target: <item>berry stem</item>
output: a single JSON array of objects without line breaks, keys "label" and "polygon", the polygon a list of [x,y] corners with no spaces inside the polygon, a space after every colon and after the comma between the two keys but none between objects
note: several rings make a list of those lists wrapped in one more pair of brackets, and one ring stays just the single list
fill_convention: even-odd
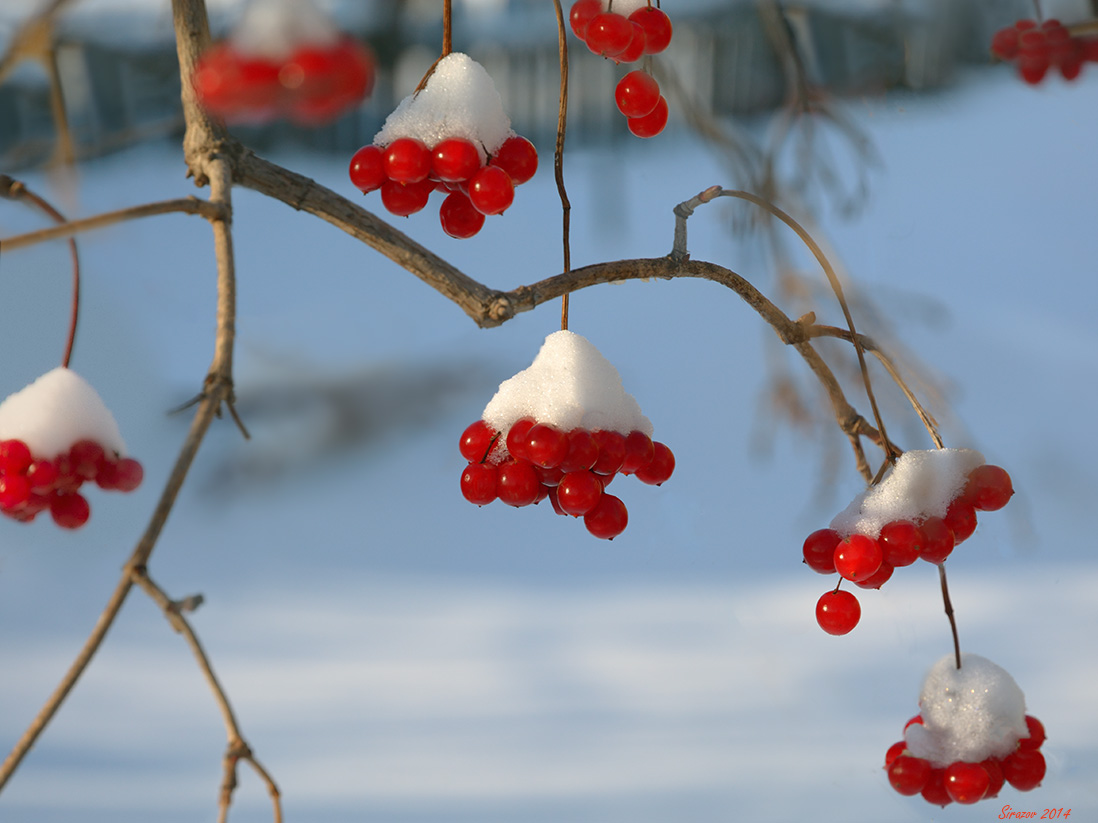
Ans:
[{"label": "berry stem", "polygon": [[[47,201],[27,188],[23,183],[5,175],[0,175],[0,196],[15,200],[26,199],[62,226],[68,222],[64,216]],[[69,365],[74,345],[79,314],[80,282],[80,264],[75,239],[69,236],[68,241],[73,267],[73,279],[72,298],[68,336],[61,364],[66,369]]]},{"label": "berry stem", "polygon": [[443,11],[443,42],[441,54],[430,66],[414,90],[413,96],[418,95],[426,86],[440,61],[451,53],[452,49],[452,0],[444,0]]},{"label": "berry stem", "polygon": [[[571,206],[566,192],[563,169],[563,155],[567,120],[569,67],[567,36],[563,11],[559,0],[554,0],[558,26],[558,42],[560,83],[558,117],[558,123],[554,155],[554,172],[562,207],[563,273],[570,273],[570,214]],[[568,330],[569,295],[566,291],[562,296],[561,319],[561,330]]]},{"label": "berry stem", "polygon": [[958,632],[954,612],[949,593],[946,572],[944,562],[938,565],[944,609],[950,623],[954,646],[956,667],[959,671],[962,666]]}]

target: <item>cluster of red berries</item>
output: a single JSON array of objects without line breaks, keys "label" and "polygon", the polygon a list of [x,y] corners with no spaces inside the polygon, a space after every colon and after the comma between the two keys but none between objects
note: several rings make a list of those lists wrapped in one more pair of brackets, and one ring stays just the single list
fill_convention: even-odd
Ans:
[{"label": "cluster of red berries", "polygon": [[502,214],[514,201],[514,188],[532,178],[537,169],[538,159],[535,146],[523,136],[511,135],[484,163],[480,150],[472,141],[457,136],[445,139],[430,147],[415,137],[399,137],[384,147],[369,145],[358,150],[351,159],[349,173],[352,184],[365,193],[380,189],[382,203],[391,214],[406,216],[424,209],[433,190],[439,189],[448,192],[439,209],[442,229],[454,238],[469,238],[478,233],[484,224],[486,215]]},{"label": "cluster of red berries", "polygon": [[[1039,750],[1045,739],[1044,726],[1035,718],[1026,714],[1025,719],[1029,733],[1028,737],[1020,739],[1014,751],[1005,757],[990,757],[978,763],[958,761],[946,767],[935,767],[930,761],[910,754],[905,741],[896,742],[888,749],[885,759],[885,768],[890,783],[897,792],[906,796],[921,794],[926,801],[944,807],[951,803],[972,804],[984,799],[995,798],[1006,782],[1020,791],[1028,791],[1038,787],[1045,776],[1046,764],[1044,757]],[[921,716],[914,716],[904,727],[923,722]]]},{"label": "cluster of red berries", "polygon": [[659,485],[671,477],[675,464],[674,455],[668,447],[637,430],[626,435],[613,431],[576,428],[566,432],[555,426],[526,417],[515,422],[505,434],[495,430],[484,420],[475,421],[462,434],[459,446],[461,453],[469,462],[461,477],[461,492],[469,502],[482,506],[497,500],[518,507],[535,504],[548,497],[557,514],[582,517],[589,532],[598,538],[613,539],[626,528],[628,517],[626,506],[619,498],[604,491],[617,474],[633,475],[646,484]]},{"label": "cluster of red berries", "polygon": [[1037,84],[1041,82],[1051,67],[1056,67],[1067,81],[1079,77],[1084,61],[1098,61],[1098,37],[1073,36],[1059,20],[1050,19],[1039,24],[1033,20],[1019,20],[1012,26],[997,31],[992,38],[991,50],[994,55],[1004,60],[1017,60],[1019,73],[1023,80],[1030,84]]},{"label": "cluster of red berries", "polygon": [[214,45],[202,55],[194,71],[192,83],[201,105],[211,114],[236,122],[264,122],[284,117],[302,125],[318,125],[334,119],[371,94],[375,80],[375,59],[367,46],[344,34],[331,46],[301,45],[287,59],[277,60],[261,55],[241,54],[230,41]]},{"label": "cluster of red berries", "polygon": [[[594,53],[621,63],[633,63],[643,56],[659,53],[666,49],[672,37],[672,24],[664,11],[650,5],[636,9],[627,17],[613,11],[613,3],[607,11],[602,0],[576,0],[570,10],[570,25],[573,31]],[[661,133],[666,125],[669,114],[667,101],[662,95],[657,81],[647,71],[633,70],[619,81],[615,91],[615,100],[619,109],[627,119],[628,128],[637,137],[648,138]]]},{"label": "cluster of red berries", "polygon": [[94,481],[101,489],[128,492],[138,488],[143,478],[143,469],[139,462],[131,458],[121,458],[107,453],[99,443],[91,440],[81,440],[72,445],[68,451],[52,459],[35,458],[26,444],[21,439],[0,440],[0,513],[23,522],[31,522],[40,512],[48,509],[55,523],[64,528],[74,529],[83,526],[90,517],[90,505],[78,489],[87,481]]},{"label": "cluster of red berries", "polygon": [[[1006,505],[1014,491],[1009,474],[998,466],[983,464],[971,470],[961,493],[950,502],[944,517],[923,517],[916,520],[895,520],[884,525],[876,537],[855,533],[844,537],[831,528],[817,530],[808,536],[803,545],[804,563],[820,574],[835,573],[863,588],[878,589],[891,577],[895,568],[910,565],[920,558],[935,564],[942,564],[957,545],[972,535],[977,525],[977,511],[995,511]],[[858,624],[861,612],[860,604],[853,593],[837,588],[820,596],[816,606],[817,622],[825,632],[835,635],[847,634]]]}]

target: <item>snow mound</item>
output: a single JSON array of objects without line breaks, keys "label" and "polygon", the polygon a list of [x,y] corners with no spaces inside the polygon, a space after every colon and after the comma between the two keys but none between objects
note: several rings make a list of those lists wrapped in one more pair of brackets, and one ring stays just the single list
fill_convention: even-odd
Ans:
[{"label": "snow mound", "polygon": [[405,98],[388,117],[373,142],[381,148],[401,137],[415,137],[431,147],[447,138],[464,138],[474,143],[482,153],[493,154],[513,133],[510,118],[506,115],[501,98],[491,77],[481,65],[463,53],[453,52],[438,62],[424,89]]},{"label": "snow mound", "polygon": [[91,385],[69,368],[58,367],[40,377],[28,386],[6,398],[0,405],[0,440],[17,439],[25,443],[36,458],[52,459],[68,451],[73,444],[82,439],[90,439],[99,443],[108,453],[115,452],[120,456],[126,456],[125,445],[113,416]]},{"label": "snow mound", "polygon": [[969,449],[910,450],[900,456],[890,471],[879,484],[868,489],[852,501],[849,506],[832,520],[830,527],[844,536],[856,533],[876,538],[884,525],[895,520],[908,520],[918,523],[929,517],[943,517],[951,501],[963,490],[967,476],[971,471],[985,462],[982,453]]},{"label": "snow mound", "polygon": [[234,48],[241,54],[256,57],[264,57],[276,62],[287,60],[298,47],[306,45],[324,48],[332,46],[339,40],[340,32],[333,20],[309,0],[256,0],[248,4],[231,38]]},{"label": "snow mound", "polygon": [[566,431],[577,427],[615,431],[625,434],[638,429],[651,437],[654,428],[633,396],[625,392],[618,371],[587,339],[571,331],[563,330],[549,335],[531,366],[503,382],[483,413],[482,418],[497,431],[506,432],[514,422],[523,417],[531,417]]},{"label": "snow mound", "polygon": [[954,655],[950,654],[938,661],[926,676],[919,702],[923,724],[914,723],[907,728],[905,735],[908,749],[913,756],[927,759],[934,767],[945,767],[957,761],[979,762],[991,757],[1002,758],[1013,752],[1019,739],[1029,737],[1025,716],[1024,694],[1009,673],[991,661],[975,654],[962,654],[962,669],[956,668]]}]

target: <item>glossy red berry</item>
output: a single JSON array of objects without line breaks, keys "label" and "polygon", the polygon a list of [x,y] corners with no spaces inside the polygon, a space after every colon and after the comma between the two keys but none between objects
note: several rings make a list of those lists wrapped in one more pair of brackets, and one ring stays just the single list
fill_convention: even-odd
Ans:
[{"label": "glossy red berry", "polygon": [[645,465],[637,469],[634,475],[638,480],[650,485],[660,485],[672,476],[675,466],[675,456],[669,447],[658,441],[653,441],[653,459]]},{"label": "glossy red berry", "polygon": [[625,437],[625,456],[620,470],[622,474],[629,475],[650,464],[656,454],[653,442],[649,436],[643,432],[634,430]]},{"label": "glossy red berry", "polygon": [[859,581],[855,581],[857,586],[864,589],[880,589],[891,577],[894,571],[894,567],[882,560],[876,572],[867,578]]},{"label": "glossy red berry", "polygon": [[890,746],[886,752],[885,759],[885,769],[892,764],[896,758],[903,754],[907,746],[906,741],[899,741]]},{"label": "glossy red berry", "polygon": [[904,520],[888,522],[882,528],[878,536],[878,543],[881,549],[883,561],[894,567],[900,567],[912,564],[919,558],[924,538],[920,528],[910,521]]},{"label": "glossy red berry", "polygon": [[402,137],[394,140],[383,150],[383,164],[386,175],[390,180],[398,183],[411,184],[426,180],[431,170],[431,155],[426,145],[420,140],[410,137]]},{"label": "glossy red berry", "polygon": [[656,54],[665,50],[669,44],[672,37],[673,29],[670,19],[663,11],[653,6],[648,6],[636,10],[629,15],[629,20],[639,24],[645,31],[646,39],[645,54]]},{"label": "glossy red berry", "polygon": [[487,463],[470,463],[462,473],[460,486],[463,496],[470,502],[480,506],[487,505],[497,498],[498,490],[498,471],[496,465]]},{"label": "glossy red berry", "polygon": [[644,117],[631,118],[627,119],[627,125],[631,133],[640,138],[649,138],[660,134],[664,129],[668,121],[669,111],[666,99],[661,95],[653,111]]},{"label": "glossy red berry", "polygon": [[25,473],[33,461],[30,450],[23,441],[16,439],[0,440],[0,471],[10,474]]},{"label": "glossy red berry", "polygon": [[989,786],[984,795],[985,799],[996,797],[1004,786],[1005,780],[1000,761],[994,758],[990,758],[980,763],[989,776]]},{"label": "glossy red berry", "polygon": [[569,15],[570,26],[578,38],[585,39],[587,26],[593,18],[603,12],[601,0],[577,0],[571,7]]},{"label": "glossy red berry", "polygon": [[631,40],[625,49],[611,57],[617,64],[634,62],[638,60],[645,54],[646,40],[646,35],[644,29],[637,23],[630,21],[629,24],[632,30]]},{"label": "glossy red berry", "polygon": [[382,203],[389,212],[397,216],[407,216],[420,211],[425,207],[435,186],[432,181],[424,179],[415,183],[403,183],[392,180],[388,180],[383,183],[380,190]]},{"label": "glossy red berry", "polygon": [[822,574],[833,574],[836,570],[834,560],[835,549],[842,538],[840,534],[832,529],[827,528],[814,531],[805,540],[803,546],[803,553],[804,561],[812,570]]},{"label": "glossy red berry", "polygon": [[565,473],[557,487],[557,497],[560,508],[568,514],[575,516],[583,516],[589,513],[597,504],[603,493],[603,486],[599,477],[589,471],[574,471]]},{"label": "glossy red berry", "polygon": [[388,179],[384,169],[383,151],[375,145],[368,145],[359,149],[352,157],[349,168],[349,174],[352,184],[364,193],[368,193],[377,189]]},{"label": "glossy red berry", "polygon": [[945,788],[945,769],[939,768],[932,768],[925,784],[921,792],[923,798],[929,803],[943,807],[943,808],[954,801]]},{"label": "glossy red berry", "polygon": [[527,460],[526,443],[529,430],[537,423],[532,417],[524,417],[514,422],[508,430],[505,436],[505,443],[508,451],[513,458]]},{"label": "glossy red berry", "polygon": [[606,57],[613,57],[623,51],[628,47],[633,36],[633,28],[630,22],[623,16],[613,12],[602,12],[591,19],[585,30],[585,40],[589,48],[593,53]]},{"label": "glossy red berry", "polygon": [[135,459],[127,457],[118,460],[110,464],[108,482],[111,489],[123,492],[131,492],[137,489],[143,481],[144,473],[142,465]]},{"label": "glossy red berry", "polygon": [[816,607],[816,619],[821,628],[826,632],[833,635],[843,635],[848,633],[859,623],[861,611],[860,605],[854,594],[844,590],[834,590],[824,593],[818,600]]},{"label": "glossy red berry", "polygon": [[974,507],[962,498],[958,498],[950,502],[943,520],[953,533],[955,545],[960,544],[974,533],[977,525],[977,517]]},{"label": "glossy red berry", "polygon": [[485,222],[485,216],[474,207],[468,196],[459,191],[449,193],[441,204],[439,214],[441,225],[446,234],[457,239],[467,239],[474,236],[482,229]]},{"label": "glossy red berry", "polygon": [[533,465],[525,460],[509,460],[500,464],[498,470],[498,486],[497,493],[500,500],[509,505],[517,507],[531,505],[538,499],[541,483]]},{"label": "glossy red berry", "polygon": [[982,511],[993,511],[1003,508],[1009,501],[1014,492],[1010,475],[999,466],[983,464],[969,473],[962,497],[976,509]]},{"label": "glossy red berry", "polygon": [[58,478],[58,469],[54,462],[49,460],[34,460],[26,470],[27,479],[33,492],[45,492],[51,489]]},{"label": "glossy red berry", "polygon": [[875,538],[860,534],[852,534],[840,541],[835,550],[834,560],[836,571],[845,578],[854,582],[866,580],[878,571],[882,561],[882,553]]},{"label": "glossy red berry", "polygon": [[573,471],[591,469],[599,458],[599,446],[591,432],[581,428],[575,428],[568,433],[568,451],[560,466],[566,471]]},{"label": "glossy red berry", "polygon": [[596,537],[611,540],[623,532],[628,523],[628,514],[625,504],[615,496],[604,492],[600,497],[597,504],[584,517],[585,526],[590,533]]},{"label": "glossy red berry", "polygon": [[0,509],[7,510],[14,510],[24,505],[31,496],[31,486],[26,476],[21,474],[6,474],[0,476]]},{"label": "glossy red berry", "polygon": [[483,214],[488,215],[502,214],[512,204],[514,197],[514,184],[509,174],[501,168],[489,165],[481,168],[469,181],[468,190],[469,199],[474,207]]},{"label": "glossy red berry", "polygon": [[894,790],[903,795],[912,796],[920,793],[926,784],[931,772],[931,765],[927,760],[907,755],[899,754],[887,767],[888,779]]},{"label": "glossy red berry", "polygon": [[657,81],[647,72],[636,70],[628,73],[617,84],[615,92],[615,101],[620,112],[628,118],[642,117],[652,113],[660,99],[660,90]]},{"label": "glossy red berry", "polygon": [[72,472],[86,480],[95,478],[99,464],[105,459],[105,452],[102,446],[97,442],[85,439],[78,441],[69,448],[69,459]]},{"label": "glossy red berry", "polygon": [[506,140],[491,158],[490,165],[497,166],[503,169],[511,178],[515,186],[520,185],[530,180],[536,172],[538,165],[538,157],[536,149],[530,141],[520,135],[513,135]]},{"label": "glossy red berry", "polygon": [[1026,714],[1025,721],[1030,736],[1019,739],[1019,749],[1024,750],[1035,750],[1040,748],[1046,738],[1045,730],[1042,723],[1036,718]]},{"label": "glossy red berry", "polygon": [[55,494],[50,501],[50,512],[55,523],[62,528],[75,529],[84,525],[90,517],[90,507],[86,499],[80,494],[76,492],[62,494]]},{"label": "glossy red berry", "polygon": [[482,166],[481,157],[477,148],[471,141],[463,138],[448,138],[438,143],[431,151],[431,173],[438,179],[445,182],[462,182],[470,179]]},{"label": "glossy red berry", "polygon": [[951,799],[955,802],[966,805],[975,803],[982,799],[990,786],[990,776],[980,763],[955,762],[945,769],[944,786]]},{"label": "glossy red berry", "polygon": [[536,465],[545,468],[551,468],[559,466],[567,454],[568,448],[567,434],[555,426],[543,423],[537,423],[528,430],[526,441],[526,458]]},{"label": "glossy red berry", "polygon": [[1046,761],[1041,752],[1035,749],[1024,749],[1020,748],[1002,760],[1002,771],[1005,778],[1014,788],[1023,791],[1029,791],[1040,785],[1046,773]]},{"label": "glossy red berry", "polygon": [[920,555],[922,559],[935,564],[941,564],[952,552],[955,545],[954,535],[942,518],[934,517],[928,517],[919,525],[924,537]]},{"label": "glossy red berry", "polygon": [[474,422],[467,427],[462,434],[459,443],[460,453],[470,462],[477,463],[485,461],[498,436],[498,432],[482,419]]},{"label": "glossy red berry", "polygon": [[598,475],[612,475],[620,471],[625,459],[625,437],[617,432],[605,430],[595,430],[592,435],[598,446],[599,450],[598,458],[592,468]]}]

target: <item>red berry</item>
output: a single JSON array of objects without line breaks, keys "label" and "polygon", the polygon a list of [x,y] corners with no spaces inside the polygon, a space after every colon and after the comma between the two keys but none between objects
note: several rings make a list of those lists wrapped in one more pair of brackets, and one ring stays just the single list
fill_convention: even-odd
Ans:
[{"label": "red berry", "polygon": [[824,593],[819,599],[816,606],[816,619],[821,628],[826,632],[833,635],[843,635],[848,633],[859,623],[861,611],[859,602],[853,594],[844,590],[834,590]]},{"label": "red berry", "polygon": [[612,57],[624,51],[629,45],[633,36],[633,28],[631,23],[623,16],[613,12],[602,12],[591,19],[585,30],[585,40],[589,48],[593,53],[606,57]]},{"label": "red berry", "polygon": [[974,507],[964,500],[959,498],[952,501],[949,505],[943,520],[954,534],[955,545],[960,544],[974,533],[977,525],[977,518]]},{"label": "red berry", "polygon": [[969,473],[962,497],[976,509],[982,511],[995,511],[1005,506],[1014,492],[1009,474],[999,466],[983,464]]},{"label": "red berry", "polygon": [[1034,717],[1026,715],[1025,720],[1029,734],[1029,736],[1024,738],[1020,738],[1018,745],[1021,750],[1035,750],[1040,748],[1046,738],[1045,730],[1042,723]]},{"label": "red berry", "polygon": [[632,474],[639,469],[650,464],[655,455],[654,443],[649,436],[643,432],[634,430],[625,437],[625,457],[620,472],[627,475]]},{"label": "red berry", "polygon": [[557,427],[550,424],[538,423],[531,427],[527,434],[526,445],[526,457],[535,465],[547,468],[559,466],[567,454],[568,448],[568,442],[567,435]]},{"label": "red berry", "polygon": [[1046,768],[1046,762],[1041,752],[1035,749],[1019,749],[1003,759],[1001,766],[1004,777],[1014,788],[1023,791],[1029,791],[1039,786],[1045,776]]},{"label": "red berry", "polygon": [[880,589],[884,584],[892,575],[894,571],[894,567],[882,560],[877,571],[869,577],[863,580],[856,581],[856,585],[865,589]]},{"label": "red berry", "polygon": [[530,430],[537,422],[531,417],[524,417],[514,422],[506,434],[505,441],[508,452],[516,459],[527,459],[526,444],[528,434]]},{"label": "red berry", "polygon": [[955,545],[954,535],[942,518],[934,517],[928,517],[919,526],[925,538],[919,555],[922,559],[935,564],[941,564],[952,552]]},{"label": "red berry", "polygon": [[15,439],[0,441],[0,471],[9,474],[26,473],[32,462],[32,456],[30,450],[23,441]]},{"label": "red berry", "polygon": [[394,139],[383,151],[383,162],[385,173],[390,180],[399,183],[411,184],[426,180],[431,170],[431,155],[426,145],[419,139],[408,137]]},{"label": "red berry", "polygon": [[470,463],[465,469],[461,477],[461,490],[464,497],[470,502],[480,506],[488,504],[496,499],[498,491],[498,470],[496,465],[487,463]]},{"label": "red berry", "polygon": [[566,471],[573,471],[591,469],[599,458],[599,446],[592,434],[587,429],[577,428],[568,432],[568,451],[560,466]]},{"label": "red berry", "polygon": [[628,118],[633,118],[646,116],[654,110],[660,99],[660,90],[657,81],[647,72],[636,70],[628,73],[617,84],[615,92],[615,100],[620,112]]},{"label": "red berry", "polygon": [[1010,27],[998,31],[994,34],[991,43],[991,49],[992,53],[1003,59],[1009,60],[1014,58],[1018,54],[1019,36],[1018,28]]},{"label": "red berry", "polygon": [[462,434],[459,443],[460,452],[469,462],[476,463],[483,462],[487,457],[498,436],[497,432],[482,418],[469,425]]},{"label": "red berry", "polygon": [[904,732],[912,725],[924,725],[924,721],[921,715],[915,715],[907,721],[904,727]]},{"label": "red berry", "polygon": [[611,540],[622,532],[626,528],[628,521],[628,514],[625,504],[615,496],[604,492],[600,497],[595,507],[584,515],[584,522],[587,529],[595,537]]},{"label": "red berry", "polygon": [[829,528],[813,531],[805,540],[803,546],[803,553],[804,561],[812,570],[822,574],[831,574],[836,571],[834,561],[835,548],[842,539],[838,532]]},{"label": "red berry", "polygon": [[573,31],[581,40],[585,40],[587,26],[594,17],[603,12],[601,0],[577,0],[570,9],[569,22]]},{"label": "red berry", "polygon": [[671,477],[675,467],[675,458],[670,448],[658,441],[653,441],[653,458],[649,463],[637,469],[634,475],[638,480],[650,485],[660,485]]},{"label": "red berry", "polygon": [[26,476],[30,484],[31,490],[35,492],[46,492],[50,490],[58,478],[58,470],[55,464],[49,460],[37,460],[32,462],[26,471]]},{"label": "red berry", "polygon": [[397,216],[407,216],[420,211],[426,206],[430,196],[435,187],[434,182],[424,179],[415,183],[403,183],[392,180],[388,180],[383,183],[380,190],[382,203],[389,212]]},{"label": "red berry", "polygon": [[1032,85],[1039,84],[1047,72],[1049,65],[1047,58],[1038,56],[1036,57],[1028,57],[1023,55],[1019,61],[1019,71],[1020,75],[1025,82]]},{"label": "red berry", "polygon": [[945,769],[937,768],[932,768],[926,783],[921,791],[922,796],[928,803],[945,807],[954,801],[945,788]]},{"label": "red berry", "polygon": [[31,495],[31,486],[26,476],[19,474],[0,475],[0,509],[7,511],[13,510],[22,506],[27,502]]},{"label": "red berry", "polygon": [[462,138],[448,138],[438,143],[431,151],[431,171],[437,179],[447,182],[462,182],[470,179],[482,166],[481,158],[477,147],[469,140]]},{"label": "red berry", "polygon": [[509,174],[500,167],[490,165],[481,168],[469,181],[469,198],[473,206],[481,213],[487,215],[501,214],[512,204],[514,197],[514,184]]},{"label": "red berry", "polygon": [[835,550],[834,560],[836,571],[845,578],[854,582],[866,580],[878,571],[882,561],[882,555],[877,541],[873,538],[860,534],[852,534],[840,541]]},{"label": "red berry", "polygon": [[661,95],[654,110],[646,116],[627,119],[627,125],[631,133],[640,138],[651,138],[662,132],[668,122],[669,111],[666,99]]},{"label": "red berry", "polygon": [[498,486],[497,493],[500,500],[508,505],[519,507],[533,504],[539,497],[540,480],[532,464],[524,460],[509,460],[500,464],[498,470]]},{"label": "red berry", "polygon": [[989,785],[984,796],[986,798],[993,798],[997,796],[1003,787],[1005,780],[1000,761],[994,758],[989,758],[981,763],[981,765],[989,775]]},{"label": "red berry", "polygon": [[96,476],[99,464],[105,459],[105,452],[102,446],[94,441],[85,439],[79,441],[72,445],[69,451],[69,460],[73,473],[85,479],[92,479]]},{"label": "red berry", "polygon": [[906,749],[906,741],[900,741],[895,743],[886,751],[885,762],[885,766],[886,768],[892,764],[896,758],[903,754]]},{"label": "red berry", "polygon": [[637,23],[644,29],[646,37],[645,54],[651,54],[659,53],[667,48],[672,37],[672,25],[668,16],[661,10],[652,6],[648,6],[636,10],[629,15],[629,20]]},{"label": "red berry", "polygon": [[[931,765],[927,760],[907,755],[899,754],[886,766],[890,785],[899,793],[906,796],[912,796],[921,792],[926,784],[931,772]],[[899,742],[898,746],[906,745]]]},{"label": "red berry", "polygon": [[944,780],[945,789],[953,801],[962,804],[973,804],[982,799],[990,786],[990,776],[980,763],[959,762],[952,763],[945,771]]},{"label": "red berry", "polygon": [[368,193],[377,189],[388,179],[385,173],[383,155],[381,149],[373,145],[368,145],[359,149],[352,157],[349,168],[349,174],[352,184],[364,193]]},{"label": "red berry", "polygon": [[116,461],[105,461],[101,463],[94,482],[102,489],[130,492],[138,488],[143,479],[143,468],[139,462],[131,458],[122,458]]},{"label": "red berry", "polygon": [[575,471],[565,473],[557,487],[557,498],[561,509],[572,516],[583,516],[589,513],[597,504],[603,493],[603,486],[599,477],[590,471]]},{"label": "red berry", "polygon": [[905,520],[901,520],[888,523],[882,527],[878,537],[878,543],[881,549],[883,561],[894,567],[900,567],[912,564],[919,558],[924,537],[920,529],[912,522]]},{"label": "red berry", "polygon": [[593,471],[601,475],[612,475],[620,471],[625,459],[625,437],[617,432],[605,430],[595,430],[592,435],[598,446],[599,450],[598,459],[592,467]]},{"label": "red berry", "polygon": [[74,529],[83,526],[90,517],[90,506],[82,495],[76,492],[62,494],[57,494],[52,497],[50,503],[51,516],[57,525],[63,528]]},{"label": "red berry", "polygon": [[520,185],[530,180],[536,172],[538,165],[538,157],[536,149],[530,141],[520,135],[513,135],[506,140],[491,158],[490,165],[497,166],[503,169],[511,178],[515,186]]},{"label": "red berry", "polygon": [[631,34],[631,38],[626,48],[611,58],[618,64],[625,63],[631,63],[640,59],[646,52],[646,35],[644,30],[637,22],[629,21],[632,30]]},{"label": "red berry", "polygon": [[439,211],[440,223],[446,234],[457,239],[467,239],[476,235],[484,225],[485,216],[474,207],[468,196],[459,191],[449,193],[443,201]]}]

